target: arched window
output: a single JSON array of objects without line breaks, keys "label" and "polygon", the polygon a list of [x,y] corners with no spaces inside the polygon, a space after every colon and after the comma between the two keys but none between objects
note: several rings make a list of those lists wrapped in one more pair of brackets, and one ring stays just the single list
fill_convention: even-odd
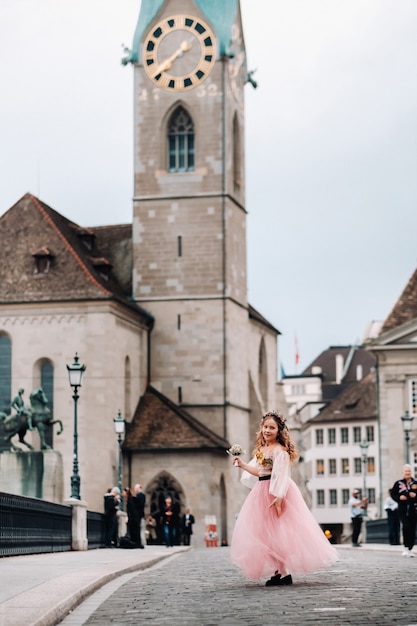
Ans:
[{"label": "arched window", "polygon": [[130,420],[131,416],[131,368],[129,355],[125,357],[124,386],[124,413],[125,419]]},{"label": "arched window", "polygon": [[[45,394],[48,401],[47,405],[50,411],[52,416],[54,415],[54,372],[53,365],[48,361],[46,360],[41,364],[40,373],[41,386]],[[47,427],[45,431],[45,440],[47,444],[53,447],[53,427]]]},{"label": "arched window", "polygon": [[267,357],[264,337],[262,337],[259,350],[258,374],[259,376],[259,388],[264,406],[267,404],[268,399],[267,395],[268,391],[268,382],[267,361]]},{"label": "arched window", "polygon": [[168,123],[168,168],[169,172],[185,172],[194,170],[194,126],[191,117],[181,105],[172,114]]},{"label": "arched window", "polygon": [[233,174],[234,192],[240,189],[242,183],[241,162],[241,141],[239,123],[236,113],[233,120]]},{"label": "arched window", "polygon": [[8,336],[4,334],[0,334],[0,411],[10,414],[11,396],[11,342]]}]

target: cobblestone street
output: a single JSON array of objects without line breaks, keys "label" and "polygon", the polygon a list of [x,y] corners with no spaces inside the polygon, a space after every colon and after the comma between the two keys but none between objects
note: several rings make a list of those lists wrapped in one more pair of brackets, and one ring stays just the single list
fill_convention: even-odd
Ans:
[{"label": "cobblestone street", "polygon": [[294,586],[278,587],[265,587],[263,583],[247,582],[230,562],[230,548],[192,550],[166,560],[161,564],[137,574],[130,574],[127,582],[118,581],[116,589],[102,601],[93,613],[86,615],[87,600],[62,624],[116,625],[135,624],[207,626],[251,625],[255,626],[328,624],[333,626],[370,624],[375,625],[417,625],[417,558],[410,559],[401,556],[401,551],[344,548],[340,549],[340,561],[331,569],[308,575],[294,576]]}]

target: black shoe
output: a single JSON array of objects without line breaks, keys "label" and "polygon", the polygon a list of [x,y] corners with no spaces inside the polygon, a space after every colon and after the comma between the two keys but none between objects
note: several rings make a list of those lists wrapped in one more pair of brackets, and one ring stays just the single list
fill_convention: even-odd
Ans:
[{"label": "black shoe", "polygon": [[270,579],[266,581],[265,585],[268,586],[275,586],[280,584],[279,580],[281,579],[281,574],[277,573],[279,574],[275,575]]},{"label": "black shoe", "polygon": [[292,585],[293,583],[292,576],[290,575],[288,575],[283,578],[280,578],[278,582],[275,584],[280,585]]}]

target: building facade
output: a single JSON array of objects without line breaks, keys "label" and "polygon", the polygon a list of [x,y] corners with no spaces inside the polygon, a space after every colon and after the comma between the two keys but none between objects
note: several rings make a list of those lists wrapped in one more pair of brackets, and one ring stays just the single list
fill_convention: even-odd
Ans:
[{"label": "building facade", "polygon": [[[0,401],[6,414],[19,386],[25,389],[27,403],[30,390],[45,385],[54,415],[63,421],[64,433],[50,436],[54,449],[62,454],[68,496],[73,462],[73,407],[66,369],[76,354],[87,365],[78,403],[78,435],[81,496],[92,510],[102,510],[103,493],[118,481],[118,446],[112,423],[120,409],[127,423],[123,451],[123,484],[142,483],[148,501],[147,510],[157,515],[163,496],[170,493],[180,508],[191,507],[196,518],[195,535],[203,540],[205,515],[216,515],[220,540],[228,542],[237,512],[246,494],[224,449],[238,441],[249,453],[263,410],[286,405],[277,377],[277,330],[247,302],[244,125],[244,85],[249,81],[239,1],[143,0],[131,49],[123,62],[132,67],[134,86],[134,189],[132,224],[87,228],[75,224],[29,193],[0,218],[0,236],[7,258],[1,269],[0,306]],[[26,433],[29,441],[38,446],[36,431]]]}]

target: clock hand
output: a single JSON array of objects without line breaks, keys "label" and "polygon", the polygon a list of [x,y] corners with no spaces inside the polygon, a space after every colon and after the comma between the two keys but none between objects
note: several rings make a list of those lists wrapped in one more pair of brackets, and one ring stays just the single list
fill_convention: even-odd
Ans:
[{"label": "clock hand", "polygon": [[192,46],[188,41],[183,41],[177,50],[173,54],[160,64],[159,64],[153,74],[154,77],[159,74],[170,69],[173,63],[177,58],[181,56],[186,52],[190,50]]}]

